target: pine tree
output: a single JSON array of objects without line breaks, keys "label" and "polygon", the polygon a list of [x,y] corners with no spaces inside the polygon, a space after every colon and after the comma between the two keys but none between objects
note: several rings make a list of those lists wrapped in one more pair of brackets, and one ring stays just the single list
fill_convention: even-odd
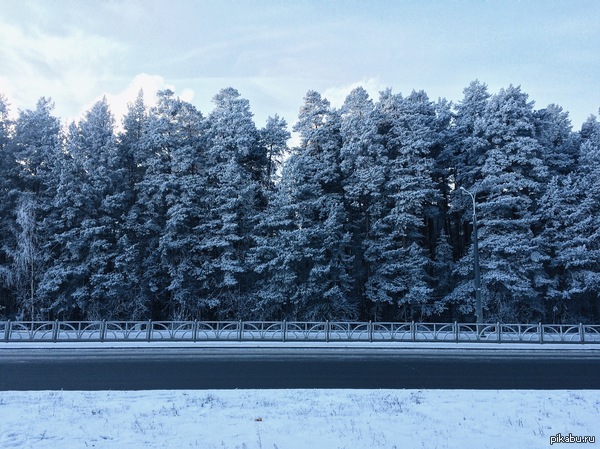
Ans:
[{"label": "pine tree", "polygon": [[[0,94],[0,197],[4,199],[0,204],[0,235],[3,239],[7,237],[13,225],[12,211],[14,210],[14,204],[8,201],[9,193],[13,187],[13,177],[16,169],[14,158],[8,148],[11,138],[13,124],[9,117],[10,110],[8,102],[4,95]],[[6,244],[0,247],[0,316],[3,316],[14,313],[16,306],[7,281],[10,275],[10,262],[7,252]]]},{"label": "pine tree", "polygon": [[341,319],[355,317],[357,313],[357,305],[352,302],[352,257],[349,250],[350,241],[341,181],[340,156],[341,143],[339,114],[317,92],[309,91],[306,96],[294,129],[300,136],[300,147],[294,148],[284,167],[282,181],[274,195],[267,213],[260,222],[261,237],[254,252],[258,272],[267,276],[267,285],[263,281],[257,294],[260,310],[274,311],[287,319]]},{"label": "pine tree", "polygon": [[277,172],[281,166],[283,159],[289,151],[286,142],[290,139],[291,135],[287,129],[287,122],[277,115],[268,118],[265,127],[260,130],[260,140],[266,151],[266,168],[265,181],[268,189],[272,189],[278,178]]},{"label": "pine tree", "polygon": [[600,202],[597,197],[597,192],[600,187],[600,126],[594,126],[594,117],[584,124],[583,141],[578,158],[579,162],[577,170],[565,176],[556,175],[552,180],[542,200],[542,218],[544,226],[540,239],[550,257],[546,262],[547,270],[552,282],[546,294],[548,299],[548,315],[555,322],[595,322],[600,316],[600,300],[597,292],[600,284]]},{"label": "pine tree", "polygon": [[[548,283],[542,264],[545,256],[536,237],[535,225],[539,222],[538,212],[544,184],[548,179],[548,170],[542,159],[543,151],[535,136],[535,123],[532,103],[528,102],[527,95],[517,87],[510,86],[491,98],[481,119],[476,122],[474,131],[479,157],[484,163],[472,166],[470,179],[475,183],[463,187],[476,193],[479,226],[480,256],[484,301],[488,318],[501,321],[536,320],[544,317],[544,303],[540,293]],[[466,255],[461,262],[462,273],[466,272],[471,257]],[[465,283],[456,288],[465,293]],[[457,190],[457,195],[467,196]],[[472,283],[468,277],[465,282]]]},{"label": "pine tree", "polygon": [[386,161],[382,198],[379,215],[372,225],[372,234],[364,255],[371,267],[371,274],[365,292],[374,305],[376,317],[381,306],[394,305],[397,309],[395,315],[405,319],[415,318],[421,311],[420,305],[428,302],[431,291],[427,270],[429,262],[424,235],[424,217],[428,213],[427,208],[437,200],[432,175],[433,163],[431,152],[435,144],[434,136],[436,117],[435,107],[423,92],[413,92],[407,99],[387,91],[382,94],[378,106],[378,129],[385,149]]},{"label": "pine tree", "polygon": [[254,123],[249,103],[235,89],[227,88],[220,91],[213,99],[215,107],[208,118],[207,171],[206,197],[208,204],[204,221],[198,228],[204,260],[202,265],[203,281],[202,296],[213,305],[219,304],[219,314],[223,317],[245,318],[253,308],[251,291],[253,287],[255,274],[246,258],[254,245],[254,228],[258,219],[258,213],[266,204],[261,186],[266,185],[267,164],[266,149],[261,145],[259,132]]},{"label": "pine tree", "polygon": [[[486,144],[477,131],[482,127],[481,123],[491,96],[486,85],[476,80],[463,90],[464,98],[455,106],[455,117],[451,124],[451,132],[446,147],[446,151],[441,155],[439,164],[448,168],[448,185],[455,187],[464,187],[470,189],[481,179],[480,170],[485,161]],[[456,256],[462,256],[468,253],[471,237],[471,231],[470,220],[472,213],[469,208],[471,203],[467,195],[451,195],[448,199],[448,220],[449,236],[455,248]]]},{"label": "pine tree", "polygon": [[267,153],[265,147],[260,144],[260,136],[255,124],[248,100],[242,98],[237,90],[230,87],[221,90],[213,99],[215,106],[209,117],[210,129],[210,163],[228,163],[231,157],[251,175],[251,180],[263,184],[267,172],[265,168],[267,164]]},{"label": "pine tree", "polygon": [[13,188],[6,197],[14,208],[11,214],[15,218],[8,246],[14,272],[11,277],[14,281],[13,290],[17,296],[19,315],[34,318],[44,317],[44,306],[38,297],[37,291],[46,267],[52,263],[42,246],[50,237],[48,228],[44,226],[44,222],[49,213],[54,195],[53,174],[53,165],[60,152],[61,133],[59,120],[51,115],[53,104],[50,100],[41,97],[35,110],[20,111],[19,116],[15,122],[14,135],[8,147],[12,157],[16,163],[13,175]]},{"label": "pine tree", "polygon": [[550,176],[557,175],[565,175],[572,172],[575,168],[579,144],[577,137],[572,131],[571,121],[568,114],[559,106],[552,104],[546,108],[534,112],[536,131],[536,138],[538,142],[543,148],[542,159],[544,163],[548,168]]},{"label": "pine tree", "polygon": [[451,167],[451,181],[461,186],[472,186],[479,179],[479,169],[485,161],[485,144],[478,132],[484,125],[482,124],[491,96],[486,85],[476,80],[463,90],[463,99],[455,106],[455,117],[452,123],[452,129],[453,133],[447,146],[448,151],[443,160]]},{"label": "pine tree", "polygon": [[298,132],[301,140],[290,161],[289,174],[294,177],[295,184],[290,191],[292,201],[297,211],[293,244],[299,247],[294,252],[301,255],[297,273],[297,291],[292,300],[295,314],[311,319],[342,319],[356,316],[357,306],[352,295],[353,289],[352,269],[353,259],[350,249],[350,235],[347,228],[348,217],[344,208],[344,193],[342,185],[340,119],[338,111],[332,109],[328,101],[313,91],[309,91],[304,99],[294,131]]},{"label": "pine tree", "polygon": [[221,171],[217,174],[217,178],[212,180],[208,193],[211,205],[206,215],[204,223],[197,229],[202,238],[199,244],[203,251],[204,259],[202,270],[204,274],[205,283],[202,290],[206,298],[219,304],[218,316],[225,318],[245,319],[249,318],[253,308],[251,292],[253,285],[254,274],[248,262],[248,255],[254,246],[254,225],[257,218],[257,196],[259,195],[257,183],[250,181],[248,172],[232,158],[227,164],[220,164]]},{"label": "pine tree", "polygon": [[342,147],[340,151],[340,166],[343,174],[342,181],[348,218],[348,229],[351,236],[351,253],[354,258],[352,273],[354,284],[353,294],[360,303],[364,313],[369,310],[370,304],[366,302],[365,291],[371,272],[371,266],[364,256],[371,238],[373,223],[379,218],[382,206],[387,159],[381,137],[378,133],[374,103],[363,88],[356,88],[347,97],[341,109],[341,129]]},{"label": "pine tree", "polygon": [[185,193],[186,197],[179,199],[183,186],[199,167],[195,153],[201,150],[198,146],[201,116],[192,105],[182,101],[170,90],[157,92],[157,105],[149,110],[147,117],[140,98],[130,108],[127,118],[127,131],[131,144],[131,152],[136,169],[133,173],[135,201],[127,215],[128,246],[126,266],[129,260],[139,264],[130,281],[136,292],[132,306],[142,315],[155,318],[174,317],[182,318],[189,313],[190,302],[185,297],[186,287],[177,284],[178,260],[183,257],[188,249],[181,247],[179,252],[172,249],[191,234],[191,230],[179,225],[175,211],[191,199],[198,201],[201,197],[195,198],[193,190]]},{"label": "pine tree", "polygon": [[[587,120],[583,123],[579,134],[583,142],[590,141],[595,144],[599,143],[598,142],[600,129],[600,123],[595,115],[590,115]],[[600,115],[600,110],[598,112]]]},{"label": "pine tree", "polygon": [[458,317],[452,310],[451,315],[446,314],[447,303],[445,304],[444,299],[453,289],[455,285],[455,277],[453,274],[455,268],[455,264],[453,256],[453,249],[443,228],[436,243],[434,258],[431,263],[431,277],[434,279],[432,296],[434,300],[426,306],[425,315],[428,316],[434,315],[443,316],[448,316],[455,321]]},{"label": "pine tree", "polygon": [[191,105],[178,99],[176,109],[177,113],[173,117],[173,127],[170,131],[170,167],[165,177],[166,183],[166,219],[159,244],[162,261],[169,278],[168,290],[170,294],[169,304],[170,314],[173,318],[196,318],[202,316],[204,309],[212,306],[210,299],[206,297],[206,274],[203,270],[206,259],[202,249],[202,228],[206,221],[209,207],[206,141],[206,132],[207,126],[202,114]]},{"label": "pine tree", "polygon": [[253,314],[256,318],[265,320],[274,319],[294,318],[292,299],[296,293],[297,277],[299,270],[299,264],[302,259],[301,248],[294,244],[294,234],[296,227],[297,212],[291,196],[291,191],[294,187],[294,178],[287,173],[289,161],[283,164],[281,181],[268,194],[268,206],[258,215],[258,219],[255,229],[255,245],[249,254],[249,262],[256,274],[256,278],[253,294],[255,304],[253,308]]},{"label": "pine tree", "polygon": [[120,288],[122,300],[120,306],[120,310],[123,316],[133,319],[146,319],[151,317],[152,297],[144,287],[145,267],[143,261],[143,254],[146,247],[145,234],[139,231],[141,227],[137,215],[139,207],[138,189],[145,177],[145,169],[148,159],[143,143],[147,132],[148,112],[144,102],[144,92],[140,90],[134,102],[128,104],[128,110],[123,119],[123,128],[118,137],[118,152],[121,176],[120,191],[122,195],[121,226],[121,233],[117,242],[116,256],[114,261],[115,271],[121,275]]},{"label": "pine tree", "polygon": [[473,296],[474,286],[472,269],[473,265],[471,240],[472,234],[471,218],[472,214],[471,198],[461,192],[458,188],[463,187],[469,189],[481,178],[480,171],[485,161],[486,143],[479,133],[491,97],[486,84],[476,80],[463,90],[463,99],[454,106],[454,111],[445,135],[444,147],[436,158],[436,171],[443,176],[441,191],[444,201],[442,208],[445,212],[445,229],[453,249],[453,259],[462,258],[461,264],[454,264],[454,270],[450,277],[453,281],[450,290],[440,299],[436,300],[436,309],[441,312],[447,309],[453,317],[461,319],[472,311],[471,304],[464,301]]},{"label": "pine tree", "polygon": [[121,209],[121,195],[118,191],[120,170],[114,127],[114,119],[109,110],[107,100],[103,99],[95,104],[77,125],[71,124],[68,130],[66,152],[60,164],[61,169],[54,199],[54,208],[47,220],[48,226],[52,231],[52,238],[45,244],[55,263],[45,274],[40,291],[50,303],[49,310],[60,316],[79,316],[92,319],[118,317],[121,298],[119,288],[122,278],[113,268],[120,231]]}]

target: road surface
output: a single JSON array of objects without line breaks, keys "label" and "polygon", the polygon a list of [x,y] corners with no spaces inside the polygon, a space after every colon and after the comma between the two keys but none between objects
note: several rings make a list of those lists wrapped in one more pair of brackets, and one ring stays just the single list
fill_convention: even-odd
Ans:
[{"label": "road surface", "polygon": [[0,390],[138,390],[161,389],[237,389],[340,388],[377,389],[381,388],[430,389],[600,389],[600,351],[552,350],[520,351],[496,349],[453,350],[449,348],[433,350],[369,348],[192,348],[136,348],[76,349],[70,348],[18,349],[0,348]]}]

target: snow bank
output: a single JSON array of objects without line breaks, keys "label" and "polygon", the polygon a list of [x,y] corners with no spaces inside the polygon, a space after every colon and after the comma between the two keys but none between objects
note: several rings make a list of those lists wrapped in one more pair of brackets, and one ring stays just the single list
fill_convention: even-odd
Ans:
[{"label": "snow bank", "polygon": [[[212,391],[76,392],[0,392],[0,448],[25,447],[46,448],[176,448],[195,447],[207,449],[272,449],[339,448],[354,449],[377,448],[458,448],[468,449],[497,448],[550,448],[550,437],[557,434],[590,435],[600,437],[600,391],[363,390],[216,390]],[[551,447],[569,447],[561,443]]]}]

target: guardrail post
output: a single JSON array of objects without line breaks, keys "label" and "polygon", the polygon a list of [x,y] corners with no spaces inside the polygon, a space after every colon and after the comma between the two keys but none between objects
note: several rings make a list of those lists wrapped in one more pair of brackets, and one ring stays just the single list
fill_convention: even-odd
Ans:
[{"label": "guardrail post", "polygon": [[538,325],[538,331],[540,344],[543,344],[544,342],[544,335],[542,323],[540,322]]},{"label": "guardrail post", "polygon": [[411,339],[413,342],[416,341],[416,331],[415,322],[413,321],[411,321],[410,330],[411,328]]},{"label": "guardrail post", "polygon": [[242,320],[239,320],[238,323],[238,341],[242,342],[243,330],[243,324]]},{"label": "guardrail post", "polygon": [[500,322],[498,322],[496,323],[497,329],[497,343],[501,343],[501,326]]},{"label": "guardrail post", "polygon": [[583,325],[582,323],[579,323],[579,327],[580,341],[581,343],[585,343],[585,335]]},{"label": "guardrail post", "polygon": [[100,335],[100,341],[103,342],[105,341],[106,333],[106,320],[102,320],[101,324]]},{"label": "guardrail post", "polygon": [[12,323],[10,319],[9,319],[6,326],[4,336],[4,341],[7,342],[9,341],[11,332]]},{"label": "guardrail post", "polygon": [[455,321],[454,324],[454,332],[455,342],[459,342],[459,327],[457,321]]},{"label": "guardrail post", "polygon": [[152,321],[150,318],[147,322],[146,337],[146,339],[149,343],[151,341],[152,335]]},{"label": "guardrail post", "polygon": [[373,340],[373,329],[372,322],[373,321],[369,320],[368,327],[369,336],[369,340],[372,344]]},{"label": "guardrail post", "polygon": [[56,343],[58,339],[59,327],[59,321],[56,319],[54,322],[53,327],[52,340],[55,344]]},{"label": "guardrail post", "polygon": [[286,336],[287,330],[287,321],[284,319],[282,323],[282,341],[285,342],[286,342],[286,340],[287,334]]},{"label": "guardrail post", "polygon": [[196,318],[193,323],[192,332],[192,338],[195,343],[197,341],[198,325],[198,321]]},{"label": "guardrail post", "polygon": [[328,319],[326,322],[326,342],[329,343],[330,341],[330,323]]}]

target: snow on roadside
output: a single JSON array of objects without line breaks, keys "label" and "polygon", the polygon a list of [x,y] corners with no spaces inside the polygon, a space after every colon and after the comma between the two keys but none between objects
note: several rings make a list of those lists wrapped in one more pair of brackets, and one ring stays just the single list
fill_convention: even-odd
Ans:
[{"label": "snow on roadside", "polygon": [[[457,448],[470,449],[519,447],[538,448],[550,447],[550,437],[557,434],[600,437],[600,390],[577,391],[405,390],[190,390],[186,391],[111,391],[89,392],[53,391],[33,392],[0,392],[0,448],[176,448],[231,449],[378,448]],[[556,444],[551,447],[568,447],[573,445]]]}]

